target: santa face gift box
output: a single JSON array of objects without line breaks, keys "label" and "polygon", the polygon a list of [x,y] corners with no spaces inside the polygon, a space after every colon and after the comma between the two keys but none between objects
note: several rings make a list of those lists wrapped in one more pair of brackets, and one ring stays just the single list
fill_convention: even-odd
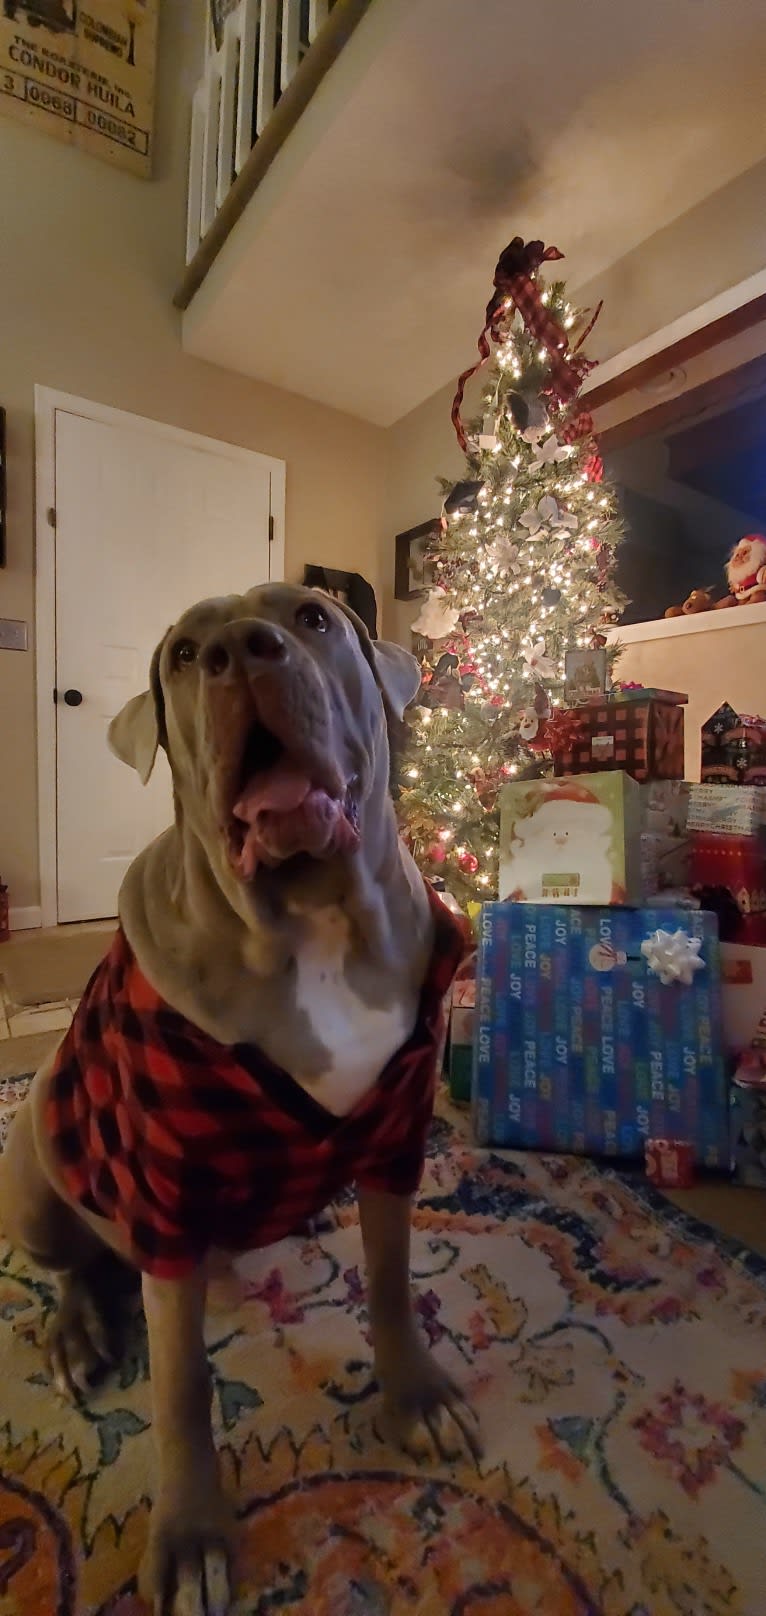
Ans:
[{"label": "santa face gift box", "polygon": [[554,771],[556,775],[579,774],[603,770],[624,770],[639,782],[664,779],[682,779],[684,774],[684,717],[682,704],[687,698],[675,692],[667,692],[668,699],[651,698],[645,693],[633,691],[618,698],[610,697],[596,703],[574,709],[577,719],[577,729],[572,739],[554,753]]},{"label": "santa face gift box", "polygon": [[725,1171],[729,1164],[728,1096],[722,1048],[719,949],[715,917],[704,912],[657,908],[638,910],[492,903],[482,909],[480,926],[472,1096],[473,1121],[478,1143],[625,1158],[641,1158],[647,1140],[672,1138],[690,1143],[697,1163]]},{"label": "santa face gift box", "polygon": [[616,772],[567,780],[521,782],[504,786],[500,794],[499,892],[501,900],[532,903],[602,904],[639,902],[640,895],[640,790],[626,773]]}]

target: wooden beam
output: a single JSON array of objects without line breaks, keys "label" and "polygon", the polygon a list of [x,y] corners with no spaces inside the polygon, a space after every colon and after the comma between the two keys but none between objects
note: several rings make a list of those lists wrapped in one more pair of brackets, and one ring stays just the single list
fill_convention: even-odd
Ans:
[{"label": "wooden beam", "polygon": [[588,408],[592,410],[645,385],[659,375],[681,366],[689,360],[766,319],[766,294],[762,294],[696,331],[690,333],[656,354],[589,391],[586,396]]},{"label": "wooden beam", "polygon": [[602,451],[607,454],[638,440],[660,434],[686,420],[692,421],[712,411],[724,411],[743,402],[744,397],[754,399],[766,393],[766,355],[761,355],[672,399],[665,400],[626,420],[600,431],[596,422],[596,431]]},{"label": "wooden beam", "polygon": [[324,78],[340,55],[373,0],[336,0],[325,24],[298,67],[292,82],[280,97],[266,126],[251,151],[187,268],[173,299],[174,307],[186,310],[253,195]]}]

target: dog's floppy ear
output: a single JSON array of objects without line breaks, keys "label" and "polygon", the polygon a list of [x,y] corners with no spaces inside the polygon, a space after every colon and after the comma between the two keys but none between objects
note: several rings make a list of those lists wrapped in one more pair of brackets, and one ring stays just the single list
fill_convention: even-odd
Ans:
[{"label": "dog's floppy ear", "polygon": [[147,784],[153,769],[158,747],[166,743],[164,704],[159,671],[160,658],[164,642],[164,637],[153,654],[150,670],[149,689],[137,697],[131,698],[111,722],[108,732],[108,742],[111,749],[119,759],[136,770],[143,785]]},{"label": "dog's floppy ear", "polygon": [[380,641],[370,641],[372,666],[379,684],[390,707],[397,719],[402,720],[406,711],[421,687],[421,669],[414,656],[394,642]]},{"label": "dog's floppy ear", "polygon": [[345,604],[335,600],[334,604],[340,607],[355,629],[365,656],[370,664],[389,709],[398,720],[403,720],[405,710],[411,703],[421,686],[421,670],[414,656],[394,642],[372,640],[365,625],[355,612]]}]

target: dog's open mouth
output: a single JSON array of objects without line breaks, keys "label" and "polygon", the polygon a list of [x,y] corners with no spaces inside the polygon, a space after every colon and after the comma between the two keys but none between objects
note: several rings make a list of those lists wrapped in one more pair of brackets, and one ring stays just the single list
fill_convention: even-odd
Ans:
[{"label": "dog's open mouth", "polygon": [[256,721],[248,732],[235,790],[228,835],[231,864],[242,880],[252,880],[260,864],[274,866],[300,853],[324,860],[336,853],[355,851],[359,843],[359,813],[355,779],[348,783],[343,793],[334,794],[320,767],[315,773],[304,761],[292,757],[287,747],[267,727]]}]

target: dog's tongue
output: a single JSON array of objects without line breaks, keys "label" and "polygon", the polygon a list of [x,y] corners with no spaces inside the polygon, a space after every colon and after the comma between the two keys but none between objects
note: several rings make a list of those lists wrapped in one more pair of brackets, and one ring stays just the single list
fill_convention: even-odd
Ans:
[{"label": "dog's tongue", "polygon": [[242,795],[234,808],[235,816],[249,825],[255,825],[258,815],[264,812],[288,813],[299,808],[311,791],[311,783],[307,775],[288,762],[280,762],[262,774],[255,775],[246,786]]},{"label": "dog's tongue", "polygon": [[240,874],[246,880],[252,879],[260,862],[275,863],[303,851],[315,857],[324,857],[353,845],[357,837],[346,817],[342,804],[322,789],[313,786],[308,776],[285,760],[249,781],[233,810],[235,817],[247,826],[240,854],[235,861]]}]

